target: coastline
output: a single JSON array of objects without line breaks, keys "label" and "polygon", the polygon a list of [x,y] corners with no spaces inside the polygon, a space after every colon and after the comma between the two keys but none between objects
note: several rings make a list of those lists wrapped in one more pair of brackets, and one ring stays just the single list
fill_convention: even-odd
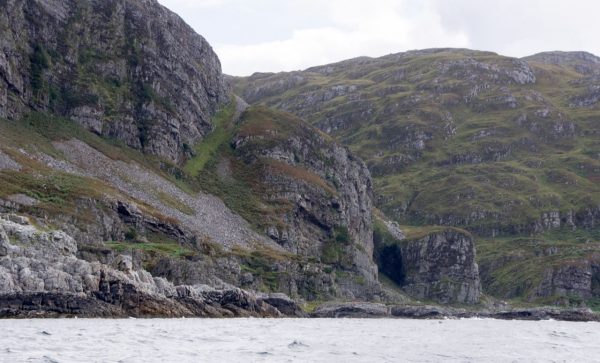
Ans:
[{"label": "coastline", "polygon": [[[267,295],[253,297],[253,307],[241,301],[225,301],[206,303],[195,309],[190,309],[186,312],[173,310],[168,306],[153,304],[153,310],[143,309],[143,305],[126,307],[121,304],[108,304],[92,297],[73,294],[54,294],[40,293],[8,296],[0,296],[0,320],[13,319],[68,319],[72,318],[95,319],[121,319],[136,318],[140,319],[213,318],[285,318],[308,319],[331,318],[370,319],[405,319],[428,320],[464,319],[526,320],[531,321],[551,320],[577,322],[600,322],[600,313],[584,308],[531,307],[527,308],[477,309],[457,308],[448,306],[430,305],[390,305],[368,302],[328,302],[318,306],[311,312],[303,311],[298,303],[279,294]],[[199,313],[188,313],[194,310]]]}]

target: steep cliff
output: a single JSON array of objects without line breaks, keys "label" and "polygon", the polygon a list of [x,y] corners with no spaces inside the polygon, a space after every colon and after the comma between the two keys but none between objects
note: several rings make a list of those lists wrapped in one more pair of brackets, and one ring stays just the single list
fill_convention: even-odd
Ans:
[{"label": "steep cliff", "polygon": [[[230,79],[246,100],[288,110],[296,115],[247,103],[231,93],[211,46],[179,18],[153,0],[0,0],[0,113],[0,316],[75,314],[90,316],[257,316],[302,315],[297,305],[279,292],[302,300],[379,300],[396,303],[412,298],[443,303],[477,304],[483,290],[499,298],[576,305],[593,305],[600,296],[597,248],[600,215],[597,110],[598,58],[585,53],[546,53],[523,59],[505,58],[494,53],[449,49],[407,52],[375,59],[361,58],[292,73],[258,74],[246,79]],[[398,221],[413,227],[372,220],[374,204]],[[381,287],[377,267],[394,285]],[[305,117],[321,131],[297,117]]]},{"label": "steep cliff", "polygon": [[0,23],[2,34],[0,49],[0,117],[18,119],[31,110],[45,111],[70,118],[97,134],[121,140],[130,146],[175,162],[182,161],[187,152],[187,147],[201,140],[212,128],[211,119],[220,106],[227,103],[229,95],[222,78],[220,62],[208,43],[177,16],[153,0],[12,0],[3,2]]},{"label": "steep cliff", "polygon": [[478,303],[482,293],[474,243],[472,238],[468,232],[452,228],[423,228],[407,231],[406,235],[398,233],[397,225],[377,218],[375,225],[374,239],[375,243],[375,257],[381,273],[385,275],[410,296],[419,299],[429,300],[444,304],[452,303],[471,304]]},{"label": "steep cliff", "polygon": [[261,198],[266,205],[279,206],[279,210],[264,227],[269,237],[287,250],[307,258],[317,258],[336,273],[336,280],[347,297],[372,296],[378,294],[377,268],[373,261],[373,245],[371,211],[372,207],[372,186],[369,172],[363,162],[356,158],[346,149],[338,145],[326,135],[321,133],[296,117],[261,107],[248,109],[243,116],[240,127],[231,140],[234,155],[244,163],[244,167],[258,171],[257,180],[263,184]]},{"label": "steep cliff", "polygon": [[[207,285],[223,288],[238,286],[257,291],[280,291],[297,298],[326,300],[332,298],[371,299],[379,297],[377,270],[372,260],[371,197],[370,176],[364,165],[345,150],[298,119],[268,110],[249,111],[239,120],[233,115],[227,121],[232,128],[202,170],[195,176],[173,166],[166,171],[161,169],[165,164],[124,146],[113,145],[65,120],[50,116],[38,115],[25,126],[21,123],[0,122],[3,145],[0,196],[0,211],[25,214],[42,223],[58,226],[75,238],[81,259],[104,264],[109,263],[107,255],[124,254],[155,276],[161,276],[178,285]],[[251,139],[247,132],[263,122],[274,122],[272,132],[287,131],[276,135]],[[307,153],[296,161],[277,159],[277,150],[303,150]],[[290,145],[293,138],[305,146],[295,149]],[[219,134],[220,127],[206,141]]]},{"label": "steep cliff", "polygon": [[[0,67],[0,211],[5,231],[0,248],[3,282],[0,288],[0,306],[3,316],[78,314],[88,316],[245,316],[299,315],[298,305],[284,296],[270,293],[283,292],[298,300],[379,299],[380,289],[372,256],[372,181],[364,164],[330,138],[295,117],[263,109],[246,111],[246,103],[230,93],[221,73],[219,61],[206,41],[175,15],[152,0],[69,1],[25,0],[3,2]],[[25,221],[19,227],[9,218]]]}]

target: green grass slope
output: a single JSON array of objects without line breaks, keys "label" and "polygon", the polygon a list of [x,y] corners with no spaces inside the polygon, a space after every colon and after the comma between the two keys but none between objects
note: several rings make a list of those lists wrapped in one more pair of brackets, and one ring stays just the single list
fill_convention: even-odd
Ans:
[{"label": "green grass slope", "polygon": [[[522,59],[509,58],[492,53],[458,49],[434,49],[396,54],[374,59],[364,57],[290,73],[257,73],[247,78],[234,78],[236,92],[248,101],[289,111],[305,118],[349,147],[366,161],[374,177],[377,206],[388,215],[402,224],[419,226],[446,225],[464,228],[478,235],[478,248],[488,291],[499,296],[534,296],[536,284],[549,267],[581,261],[600,245],[598,230],[600,222],[600,59],[588,53],[549,52]],[[557,245],[557,252],[550,257],[538,252]],[[587,236],[583,242],[573,230]]]},{"label": "green grass slope", "polygon": [[464,50],[445,49],[403,53],[376,59],[362,58],[292,73],[260,74],[236,80],[236,90],[250,101],[270,105],[299,114],[343,142],[365,159],[375,177],[380,208],[403,223],[458,225],[488,234],[532,232],[543,213],[553,211],[583,211],[600,206],[600,128],[598,103],[587,107],[575,107],[572,101],[586,92],[586,75],[576,72],[580,67],[523,61],[489,53]]}]

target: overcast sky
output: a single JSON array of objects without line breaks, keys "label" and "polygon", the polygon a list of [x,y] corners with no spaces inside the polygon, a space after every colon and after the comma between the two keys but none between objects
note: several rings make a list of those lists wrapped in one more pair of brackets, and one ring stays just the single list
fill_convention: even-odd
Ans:
[{"label": "overcast sky", "polygon": [[233,75],[249,75],[257,71],[273,72],[295,70],[360,56],[379,56],[414,49],[437,47],[464,47],[481,50],[488,50],[511,56],[524,56],[547,50],[584,50],[600,55],[600,1],[596,0],[158,0],[164,5],[177,13],[199,33],[209,41],[221,59],[224,72]]}]

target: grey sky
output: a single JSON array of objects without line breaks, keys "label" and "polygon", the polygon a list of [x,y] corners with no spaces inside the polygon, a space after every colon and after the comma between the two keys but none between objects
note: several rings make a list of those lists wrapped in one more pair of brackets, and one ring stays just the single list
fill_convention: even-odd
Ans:
[{"label": "grey sky", "polygon": [[436,47],[463,47],[492,51],[511,56],[524,56],[547,50],[584,50],[600,55],[600,42],[596,39],[600,33],[600,1],[596,0],[158,0],[164,5],[177,13],[212,44],[221,60],[224,72],[233,75],[248,75],[257,71],[289,71],[360,56],[377,56],[409,50]]}]

